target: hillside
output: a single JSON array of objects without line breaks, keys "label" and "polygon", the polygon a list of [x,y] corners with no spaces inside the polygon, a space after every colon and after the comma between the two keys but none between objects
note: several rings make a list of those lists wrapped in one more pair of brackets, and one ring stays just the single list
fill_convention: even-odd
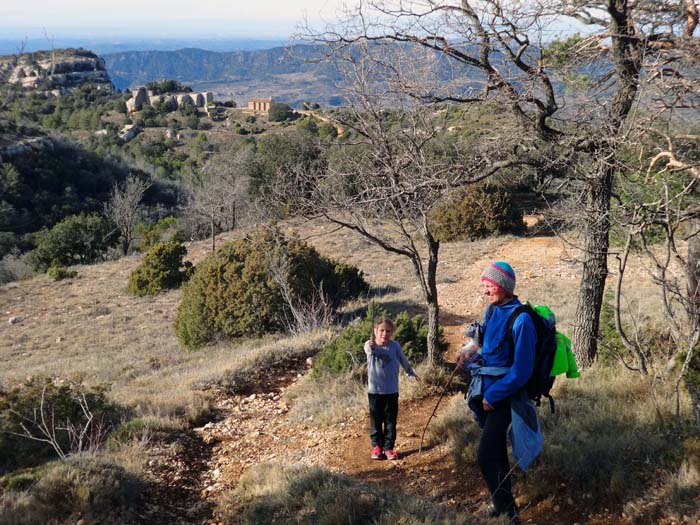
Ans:
[{"label": "hillside", "polygon": [[[367,454],[367,426],[362,389],[317,392],[315,403],[337,405],[338,416],[333,423],[317,423],[310,406],[300,405],[298,399],[308,384],[309,359],[330,334],[246,341],[241,344],[217,343],[198,352],[183,351],[173,332],[172,323],[181,293],[177,290],[148,299],[126,296],[126,280],[139,261],[137,256],[92,266],[78,267],[78,278],[53,284],[44,276],[0,287],[0,309],[12,322],[0,324],[0,355],[5,363],[4,383],[38,373],[82,376],[86,381],[111,383],[111,396],[120,403],[140,406],[142,412],[165,421],[186,418],[194,427],[173,430],[166,440],[148,439],[145,450],[129,452],[129,463],[143,463],[147,480],[140,517],[128,523],[240,523],[240,504],[229,495],[241,483],[281,483],[278,468],[327,468],[330,476],[348,476],[368,498],[380,486],[445,511],[466,513],[461,524],[496,523],[484,517],[487,496],[475,463],[453,458],[449,443],[436,443],[433,436],[422,454],[417,452],[423,428],[437,400],[439,389],[416,395],[414,386],[404,383],[399,423],[399,449],[404,457],[396,463],[370,461]],[[572,298],[579,283],[575,253],[556,237],[502,237],[475,242],[446,243],[441,251],[439,294],[449,349],[445,356],[448,367],[461,343],[464,326],[481,315],[484,305],[477,286],[478,277],[489,260],[505,259],[517,269],[519,296],[538,302],[547,302],[558,313],[560,329],[570,333],[574,315]],[[380,303],[420,312],[420,293],[411,276],[411,266],[400,257],[387,254],[353,234],[320,223],[289,225],[323,253],[360,267],[373,287],[385,290]],[[519,504],[524,510],[524,523],[555,525],[628,523],[619,504],[576,503],[567,496],[533,497],[524,477],[518,475]],[[278,355],[261,373],[260,379],[241,390],[227,390],[221,381],[273,356]],[[461,391],[456,390],[444,400],[432,425],[439,432],[448,417],[466,417]],[[648,301],[657,295],[643,268],[635,262],[636,297]],[[572,400],[568,382],[558,387],[559,410],[566,414]],[[197,263],[208,253],[208,242],[188,244],[189,257]],[[676,523],[655,518],[640,523]],[[348,483],[339,478],[328,483]]]},{"label": "hillside", "polygon": [[213,91],[218,98],[234,98],[241,104],[246,104],[248,98],[270,96],[295,106],[308,99],[326,105],[337,105],[339,92],[337,84],[341,79],[337,70],[329,64],[314,61],[319,55],[320,49],[313,46],[294,46],[259,50],[242,50],[231,52],[217,52],[200,49],[183,49],[176,51],[135,51],[103,55],[108,71],[118,89],[133,88],[147,82],[164,79],[174,79],[190,85],[197,91]]}]

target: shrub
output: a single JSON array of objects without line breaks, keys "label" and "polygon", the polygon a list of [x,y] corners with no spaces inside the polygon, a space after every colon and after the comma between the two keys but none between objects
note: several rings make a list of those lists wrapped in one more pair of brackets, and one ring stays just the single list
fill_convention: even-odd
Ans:
[{"label": "shrub", "polygon": [[272,102],[268,114],[268,119],[273,122],[277,121],[279,122],[287,120],[291,118],[294,113],[292,109],[289,105],[282,103]]},{"label": "shrub", "polygon": [[52,265],[58,265],[87,264],[95,261],[110,247],[115,245],[117,241],[117,236],[112,234],[113,228],[107,220],[96,214],[82,214],[70,216],[53,226],[50,230],[44,230],[36,234],[37,245],[32,254],[32,259],[35,269],[39,271],[45,271]]},{"label": "shrub", "polygon": [[[86,387],[81,382],[56,380],[43,376],[35,376],[5,391],[0,391],[0,469],[37,465],[55,457],[99,446],[108,431],[122,415],[122,410],[107,399],[105,386]],[[49,426],[46,430],[53,434],[54,447],[48,443],[29,439],[23,426],[35,436],[46,438],[40,428],[42,416]],[[82,441],[77,440],[82,429],[86,430]],[[93,414],[91,420],[87,413]]]},{"label": "shrub", "polygon": [[[329,306],[334,307],[368,289],[360,271],[347,265],[340,265],[319,255],[313,248],[297,238],[286,238],[278,231],[259,229],[245,238],[233,241],[223,246],[198,266],[191,280],[185,285],[183,299],[178,309],[175,327],[181,341],[186,347],[197,348],[217,335],[228,337],[256,336],[285,329],[292,316],[290,310],[293,306],[314,301],[321,289]],[[287,291],[287,301],[282,293]]]},{"label": "shrub", "polygon": [[171,93],[181,93],[192,92],[192,88],[179,82],[176,80],[169,79],[165,80],[150,82],[145,84],[146,89],[150,90],[155,95]]},{"label": "shrub", "polygon": [[140,238],[140,241],[138,245],[138,250],[144,253],[148,251],[154,245],[164,240],[169,240],[171,239],[164,238],[169,230],[174,230],[177,222],[176,217],[165,217],[158,220],[156,223],[149,225],[141,223],[137,226],[137,234]]},{"label": "shrub", "polygon": [[296,126],[300,131],[309,133],[313,135],[319,135],[319,128],[317,119],[313,118],[314,117],[310,117],[298,121]]},{"label": "shrub", "polygon": [[[368,340],[373,328],[373,320],[386,315],[384,310],[371,305],[364,319],[355,322],[347,326],[340,334],[337,339],[324,347],[317,357],[314,367],[314,375],[318,376],[325,372],[338,374],[357,369],[364,365],[366,361],[364,350],[364,343]],[[393,338],[400,343],[407,358],[414,365],[425,358],[427,354],[427,335],[428,329],[420,315],[412,317],[405,311],[397,315],[394,321],[396,325],[396,330]],[[441,350],[445,350],[447,346],[443,339],[440,331],[439,346]]]},{"label": "shrub", "polygon": [[524,227],[522,211],[517,207],[510,193],[484,185],[472,185],[450,197],[435,207],[430,218],[433,231],[436,238],[442,241],[463,240],[467,239],[472,240],[505,233],[518,233],[523,231]]},{"label": "shrub", "polygon": [[318,128],[318,134],[321,139],[333,139],[338,136],[338,132],[336,127],[332,123],[328,122],[323,122]]},{"label": "shrub", "polygon": [[54,281],[73,278],[77,276],[78,272],[75,270],[69,270],[65,267],[56,265],[53,265],[48,268],[47,273],[48,277]]},{"label": "shrub", "polygon": [[193,271],[193,265],[188,261],[183,262],[183,258],[187,252],[186,248],[180,243],[176,241],[171,241],[166,243],[161,242],[154,245],[143,258],[140,266],[132,272],[129,279],[128,290],[130,294],[139,296],[154,295],[173,288],[177,288],[190,277]]},{"label": "shrub", "polygon": [[0,525],[20,523],[74,523],[79,520],[86,523],[123,523],[130,522],[132,509],[137,503],[141,483],[137,478],[122,467],[107,460],[88,455],[72,457],[66,461],[53,464],[47,471],[26,494],[7,493],[3,495],[2,502],[3,511],[0,521]]}]

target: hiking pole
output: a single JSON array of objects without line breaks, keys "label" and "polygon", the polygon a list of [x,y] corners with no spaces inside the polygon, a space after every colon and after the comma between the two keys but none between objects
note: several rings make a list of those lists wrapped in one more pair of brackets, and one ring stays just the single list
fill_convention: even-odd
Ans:
[{"label": "hiking pole", "polygon": [[444,387],[442,392],[424,428],[422,433],[421,438],[418,454],[422,453],[422,448],[425,434],[430,422],[436,413],[437,409],[449,386],[455,374],[459,368],[459,364],[457,364],[449,377],[447,382]]}]

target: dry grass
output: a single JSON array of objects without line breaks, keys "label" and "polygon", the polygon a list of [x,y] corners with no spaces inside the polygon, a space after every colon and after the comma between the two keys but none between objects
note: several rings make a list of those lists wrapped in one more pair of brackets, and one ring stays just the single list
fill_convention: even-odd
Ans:
[{"label": "dry grass", "polygon": [[367,386],[350,374],[335,376],[328,375],[317,378],[308,374],[285,392],[285,399],[292,404],[289,416],[292,421],[302,421],[320,426],[331,425],[346,420],[348,416],[367,412]]},{"label": "dry grass", "polygon": [[[9,382],[37,374],[83,378],[88,384],[107,383],[112,385],[111,397],[117,402],[137,408],[139,414],[174,418],[193,421],[206,409],[207,403],[202,393],[192,389],[193,385],[219,376],[223,370],[236,368],[254,353],[274,352],[280,339],[275,337],[232,344],[223,342],[206,347],[199,352],[191,352],[181,347],[172,327],[176,309],[182,294],[177,290],[152,297],[138,298],[127,295],[126,288],[129,274],[139,264],[139,257],[133,256],[113,262],[77,267],[79,278],[53,283],[45,275],[0,287],[0,309],[8,318],[16,317],[16,324],[0,323],[0,358],[4,362],[2,381]],[[204,243],[192,244],[191,257],[199,261],[207,252]],[[305,347],[314,342],[303,336],[285,342],[288,347]]]},{"label": "dry grass", "polygon": [[0,497],[0,525],[60,523],[74,523],[81,519],[87,523],[127,523],[133,518],[132,510],[137,505],[140,486],[138,478],[120,466],[108,460],[90,455],[78,455],[66,460],[48,465],[45,473],[29,491],[6,491]]},{"label": "dry grass", "polygon": [[378,483],[365,483],[316,467],[302,467],[269,463],[255,466],[244,474],[236,490],[223,496],[218,511],[218,519],[225,524],[253,524],[257,525],[277,523],[319,524],[334,524],[363,525],[369,523],[384,525],[400,523],[448,525],[485,523],[484,521],[469,515],[458,513],[412,495],[395,492]]}]

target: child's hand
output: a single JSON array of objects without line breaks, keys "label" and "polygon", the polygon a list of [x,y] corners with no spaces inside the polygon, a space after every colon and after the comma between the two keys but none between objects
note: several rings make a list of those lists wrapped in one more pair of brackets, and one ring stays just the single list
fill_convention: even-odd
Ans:
[{"label": "child's hand", "polygon": [[372,333],[369,340],[369,344],[372,349],[375,349],[376,345],[376,342],[374,333]]}]

